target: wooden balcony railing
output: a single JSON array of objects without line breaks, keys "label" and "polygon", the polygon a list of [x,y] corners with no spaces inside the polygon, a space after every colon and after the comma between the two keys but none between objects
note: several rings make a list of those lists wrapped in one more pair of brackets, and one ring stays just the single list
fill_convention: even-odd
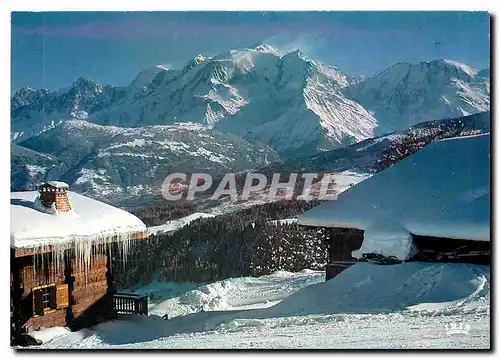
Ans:
[{"label": "wooden balcony railing", "polygon": [[113,307],[116,313],[125,314],[135,314],[148,315],[148,297],[145,295],[140,295],[124,293],[114,293],[113,296]]}]

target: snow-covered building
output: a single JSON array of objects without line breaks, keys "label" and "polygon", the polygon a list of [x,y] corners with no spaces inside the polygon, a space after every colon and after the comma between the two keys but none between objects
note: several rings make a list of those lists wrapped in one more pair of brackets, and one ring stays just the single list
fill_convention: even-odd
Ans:
[{"label": "snow-covered building", "polygon": [[[398,261],[416,260],[422,258],[422,253],[434,253],[433,260],[451,260],[459,247],[462,254],[480,251],[489,261],[490,238],[490,133],[476,136],[461,137],[434,142],[392,166],[340,194],[337,200],[329,201],[311,209],[298,218],[299,225],[315,228],[326,228],[328,233],[325,239],[329,248],[327,272],[327,279],[337,274],[355,261],[378,257]],[[451,252],[450,256],[442,256]]]},{"label": "snow-covered building", "polygon": [[128,212],[67,190],[69,186],[63,182],[51,181],[39,186],[38,191],[11,192],[11,313],[13,337],[44,327],[59,326],[82,327],[114,316],[113,303],[113,281],[110,261],[114,259],[126,260],[126,254],[132,240],[146,239],[146,227],[142,221]]}]

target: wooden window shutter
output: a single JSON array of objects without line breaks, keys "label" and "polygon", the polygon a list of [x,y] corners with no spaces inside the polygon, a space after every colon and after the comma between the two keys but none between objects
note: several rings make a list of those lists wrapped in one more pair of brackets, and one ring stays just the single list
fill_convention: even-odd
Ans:
[{"label": "wooden window shutter", "polygon": [[68,284],[61,284],[56,286],[56,305],[57,309],[65,308],[69,306],[69,293]]},{"label": "wooden window shutter", "polygon": [[42,291],[40,290],[35,290],[33,291],[34,305],[34,312],[36,315],[40,315],[42,316],[44,315],[43,298]]}]

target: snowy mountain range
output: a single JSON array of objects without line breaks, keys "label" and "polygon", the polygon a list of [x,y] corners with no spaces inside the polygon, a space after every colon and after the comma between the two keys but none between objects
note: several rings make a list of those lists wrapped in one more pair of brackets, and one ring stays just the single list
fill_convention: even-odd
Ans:
[{"label": "snowy mountain range", "polygon": [[350,77],[336,68],[308,58],[298,50],[281,56],[272,46],[263,45],[231,51],[209,58],[200,55],[189,61],[181,70],[158,66],[141,72],[128,86],[120,87],[97,84],[90,80],[80,78],[67,88],[55,91],[25,88],[20,90],[12,97],[11,112],[11,139],[17,143],[68,120],[79,119],[102,125],[112,125],[132,128],[145,126],[168,125],[179,122],[193,122],[224,132],[230,132],[246,139],[255,140],[269,146],[285,157],[310,154],[339,147],[389,132],[401,130],[421,121],[455,117],[489,110],[489,70],[476,71],[463,64],[446,60],[439,60],[413,65],[406,63],[398,64],[371,78]]},{"label": "snowy mountain range", "polygon": [[[68,87],[58,90],[24,88],[16,92],[11,100],[11,188],[17,190],[34,189],[39,182],[50,179],[65,180],[77,192],[116,203],[117,200],[143,198],[157,194],[165,175],[174,171],[208,171],[217,174],[261,168],[285,160],[285,168],[334,171],[353,170],[370,171],[379,154],[393,142],[383,140],[399,137],[394,131],[403,131],[419,122],[459,117],[489,110],[490,97],[489,70],[476,71],[463,64],[447,60],[437,60],[413,65],[406,63],[398,64],[371,78],[351,77],[336,68],[308,58],[298,50],[281,56],[272,46],[260,45],[253,47],[229,51],[210,58],[200,55],[190,60],[181,70],[159,66],[141,71],[128,86],[101,85],[81,77]],[[489,114],[484,116],[489,126]]]}]

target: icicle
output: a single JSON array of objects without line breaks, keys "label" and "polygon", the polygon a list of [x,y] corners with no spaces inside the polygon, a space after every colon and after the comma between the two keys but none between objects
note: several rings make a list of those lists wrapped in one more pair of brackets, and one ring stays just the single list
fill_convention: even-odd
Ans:
[{"label": "icicle", "polygon": [[[114,258],[119,261],[121,270],[125,268],[134,236],[130,231],[125,233],[117,233],[105,235],[98,235],[91,237],[75,238],[69,241],[51,243],[47,242],[41,244],[35,248],[36,253],[33,257],[33,274],[32,272],[33,285],[46,284],[57,281],[66,268],[66,252],[71,250],[73,259],[72,263],[72,268],[74,272],[84,276],[84,285],[87,286],[92,265],[92,261],[99,256],[106,256],[109,250],[109,259],[111,262]],[[110,263],[110,268],[112,268],[112,263]],[[116,244],[116,248],[112,247]]]}]

